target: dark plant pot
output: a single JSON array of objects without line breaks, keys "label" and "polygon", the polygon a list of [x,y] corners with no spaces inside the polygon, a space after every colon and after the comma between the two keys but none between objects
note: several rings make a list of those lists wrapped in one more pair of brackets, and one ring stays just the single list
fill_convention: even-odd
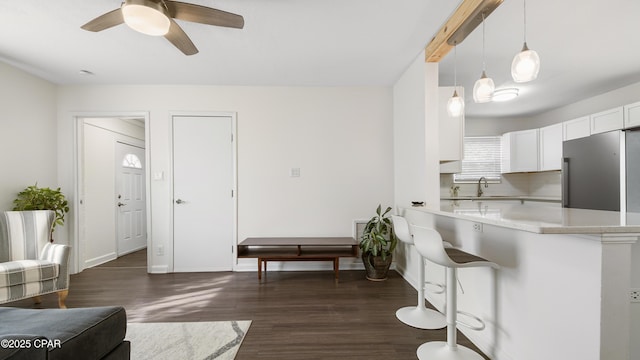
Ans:
[{"label": "dark plant pot", "polygon": [[392,262],[392,256],[388,255],[384,261],[381,256],[374,256],[370,254],[363,254],[362,257],[363,263],[365,267],[366,273],[366,279],[373,281],[383,281],[387,279],[387,275]]}]

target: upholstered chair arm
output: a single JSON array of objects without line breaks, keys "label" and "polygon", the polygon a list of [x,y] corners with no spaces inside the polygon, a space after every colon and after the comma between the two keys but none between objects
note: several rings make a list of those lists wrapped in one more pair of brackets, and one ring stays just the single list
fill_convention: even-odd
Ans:
[{"label": "upholstered chair arm", "polygon": [[69,270],[70,246],[59,244],[47,243],[44,247],[41,254],[40,259],[50,261],[59,264],[59,276],[57,282],[57,289],[59,290],[68,288],[69,280]]}]

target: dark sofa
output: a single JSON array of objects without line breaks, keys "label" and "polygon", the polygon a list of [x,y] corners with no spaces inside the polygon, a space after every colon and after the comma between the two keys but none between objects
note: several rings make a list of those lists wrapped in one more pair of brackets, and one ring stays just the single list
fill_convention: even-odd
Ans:
[{"label": "dark sofa", "polygon": [[130,358],[130,343],[124,340],[126,333],[126,313],[123,307],[106,307],[63,309],[24,309],[5,307],[0,307],[0,360],[42,359],[61,360],[85,359],[89,360],[94,359],[117,360]]}]

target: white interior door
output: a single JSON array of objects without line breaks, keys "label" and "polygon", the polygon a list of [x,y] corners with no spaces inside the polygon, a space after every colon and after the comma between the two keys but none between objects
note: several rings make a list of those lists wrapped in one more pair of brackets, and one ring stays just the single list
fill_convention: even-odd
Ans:
[{"label": "white interior door", "polygon": [[233,193],[234,176],[233,171],[232,118],[228,116],[174,116],[172,121],[173,129],[173,194],[174,272],[219,271],[232,271],[233,257],[232,251],[233,243],[234,210]]},{"label": "white interior door", "polygon": [[116,185],[117,231],[117,254],[120,256],[146,247],[147,242],[146,235],[146,226],[145,171],[145,149],[138,147],[118,142],[116,142]]}]

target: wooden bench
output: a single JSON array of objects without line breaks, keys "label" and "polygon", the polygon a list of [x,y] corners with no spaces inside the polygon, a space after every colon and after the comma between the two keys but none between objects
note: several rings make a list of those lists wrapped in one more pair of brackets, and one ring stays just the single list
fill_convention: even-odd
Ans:
[{"label": "wooden bench", "polygon": [[263,265],[266,274],[268,261],[332,261],[335,275],[335,279],[339,279],[339,257],[358,257],[358,244],[353,237],[293,237],[259,238],[247,238],[238,245],[238,258],[258,258],[258,279],[262,279],[262,269]]}]

